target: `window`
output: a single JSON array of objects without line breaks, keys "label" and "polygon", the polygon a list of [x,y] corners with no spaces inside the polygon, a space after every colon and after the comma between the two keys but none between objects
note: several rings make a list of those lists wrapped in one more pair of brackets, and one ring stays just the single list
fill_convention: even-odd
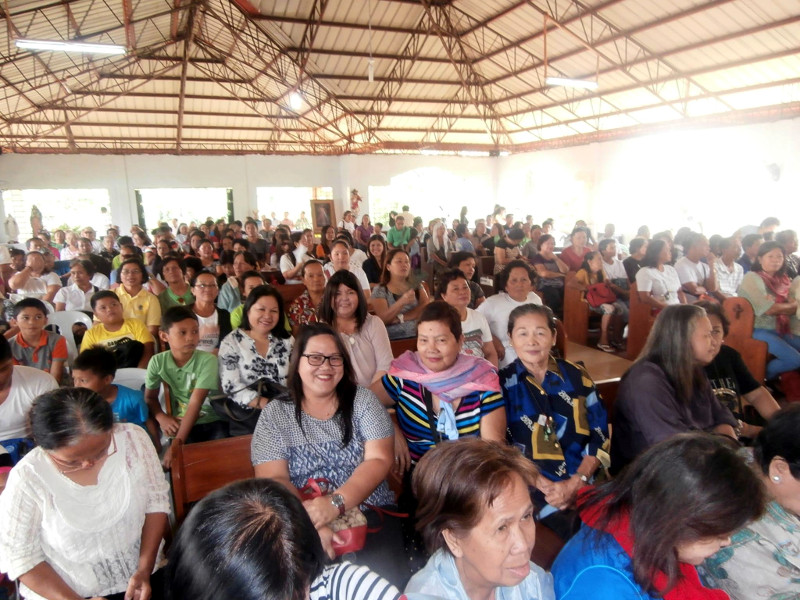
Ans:
[{"label": "window", "polygon": [[13,215],[19,230],[17,241],[23,242],[34,235],[32,223],[34,219],[38,220],[37,226],[45,229],[51,233],[57,229],[72,229],[76,232],[85,227],[90,226],[98,232],[98,237],[102,236],[112,222],[109,193],[107,189],[29,189],[25,190],[7,190],[2,193],[6,214]]},{"label": "window", "polygon": [[163,221],[176,229],[173,222],[199,225],[209,219],[215,221],[221,218],[228,222],[232,219],[232,207],[233,197],[231,188],[161,188],[157,189],[140,189],[135,191],[139,224],[147,231],[154,229]]},{"label": "window", "polygon": [[[274,227],[284,221],[293,229],[303,229],[311,226],[311,213],[310,200],[333,200],[333,189],[329,187],[258,187],[257,192],[257,203],[259,218],[271,218]],[[338,214],[334,217],[339,220],[342,216]]]}]

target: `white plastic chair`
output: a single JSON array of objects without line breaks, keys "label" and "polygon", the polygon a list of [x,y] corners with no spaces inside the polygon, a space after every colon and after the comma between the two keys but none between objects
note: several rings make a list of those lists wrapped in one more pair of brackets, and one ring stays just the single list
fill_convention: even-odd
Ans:
[{"label": "white plastic chair", "polygon": [[85,325],[87,329],[92,327],[92,319],[86,314],[80,311],[62,311],[58,312],[53,312],[48,315],[48,325],[55,325],[58,329],[60,334],[65,338],[68,350],[68,364],[71,368],[79,352],[72,332],[72,326],[76,323],[81,323]]},{"label": "white plastic chair", "polygon": [[[146,369],[136,368],[118,368],[113,381],[114,384],[124,386],[136,390],[141,390],[144,394],[145,388]],[[163,411],[167,413],[166,400],[163,384],[159,391],[159,402]],[[161,439],[162,445],[168,443],[169,439],[162,433]]]}]

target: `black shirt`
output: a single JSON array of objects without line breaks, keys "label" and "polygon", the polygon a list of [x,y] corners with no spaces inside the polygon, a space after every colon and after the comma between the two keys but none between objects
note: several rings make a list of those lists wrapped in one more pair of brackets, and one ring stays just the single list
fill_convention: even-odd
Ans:
[{"label": "black shirt", "polygon": [[704,368],[706,374],[710,382],[715,395],[722,405],[726,407],[739,419],[743,419],[743,411],[742,396],[747,394],[761,387],[757,380],[752,376],[738,351],[723,344],[719,353],[711,363]]},{"label": "black shirt", "polygon": [[633,256],[629,256],[623,260],[623,265],[625,269],[626,273],[631,284],[633,284],[635,281],[636,274],[641,267],[640,260],[633,257]]}]

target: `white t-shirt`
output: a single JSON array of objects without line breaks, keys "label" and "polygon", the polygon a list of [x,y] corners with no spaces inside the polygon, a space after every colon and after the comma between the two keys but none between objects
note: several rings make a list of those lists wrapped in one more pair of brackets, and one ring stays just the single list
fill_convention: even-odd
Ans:
[{"label": "white t-shirt", "polygon": [[[355,267],[351,264],[348,270],[358,279],[361,284],[363,290],[370,290],[369,282],[365,273],[361,267]],[[332,263],[330,261],[324,265],[323,269],[327,280],[335,273],[335,269]]]},{"label": "white t-shirt", "polygon": [[[701,262],[693,262],[688,257],[684,256],[675,263],[675,270],[678,275],[681,285],[689,283],[693,283],[704,286],[711,273],[708,264]],[[685,292],[687,297],[687,301],[694,302],[699,297]]]},{"label": "white t-shirt", "polygon": [[515,308],[524,304],[542,305],[542,301],[535,292],[529,292],[527,299],[523,302],[518,302],[510,297],[506,292],[501,292],[487,298],[476,310],[485,316],[489,324],[492,335],[500,340],[505,349],[505,357],[499,361],[499,368],[505,367],[516,359],[517,355],[511,346],[507,331],[510,312]]},{"label": "white t-shirt", "polygon": [[208,317],[204,317],[197,315],[199,326],[199,341],[197,349],[202,351],[211,352],[216,349],[219,341],[220,331],[218,320],[218,314],[216,310]]},{"label": "white t-shirt", "polygon": [[669,265],[663,265],[663,272],[654,267],[644,267],[639,270],[636,275],[637,288],[639,292],[650,292],[652,296],[665,301],[669,304],[679,304],[680,302],[678,295],[681,285],[679,277],[675,269]]},{"label": "white t-shirt", "polygon": [[627,275],[623,263],[617,257],[613,257],[610,265],[603,260],[602,263],[604,272],[607,278],[612,279],[627,279]]},{"label": "white t-shirt", "polygon": [[95,286],[100,290],[105,290],[109,289],[110,285],[110,281],[108,277],[102,273],[97,272],[91,279],[91,283]]},{"label": "white t-shirt", "polygon": [[[281,273],[285,273],[295,268],[297,264],[292,264],[291,260],[288,254],[283,254],[285,255],[281,256],[279,270],[280,268]],[[301,284],[302,280],[298,278],[288,278],[285,280],[286,284]],[[303,261],[298,261],[298,265]]]},{"label": "white t-shirt", "polygon": [[462,332],[464,336],[464,342],[462,346],[461,353],[482,358],[486,357],[483,350],[483,345],[492,341],[492,336],[489,324],[485,316],[476,310],[467,307],[467,314],[466,319],[462,321]]},{"label": "white t-shirt", "polygon": [[54,298],[54,303],[65,303],[65,311],[92,311],[91,304],[91,298],[96,293],[94,287],[90,288],[88,292],[84,292],[74,284],[72,284],[58,290]]},{"label": "white t-shirt", "polygon": [[25,437],[30,437],[27,421],[30,410],[35,398],[44,393],[58,388],[58,383],[49,373],[35,368],[23,366],[13,366],[11,386],[7,399],[0,404],[0,441]]}]

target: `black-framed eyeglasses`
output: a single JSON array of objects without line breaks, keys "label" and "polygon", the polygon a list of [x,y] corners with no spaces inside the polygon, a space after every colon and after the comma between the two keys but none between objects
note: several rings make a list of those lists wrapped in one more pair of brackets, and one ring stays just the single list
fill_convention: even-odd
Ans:
[{"label": "black-framed eyeglasses", "polygon": [[306,358],[311,366],[322,366],[327,359],[331,367],[341,367],[344,363],[344,357],[340,354],[335,354],[330,356],[319,354],[302,354],[302,356]]}]

